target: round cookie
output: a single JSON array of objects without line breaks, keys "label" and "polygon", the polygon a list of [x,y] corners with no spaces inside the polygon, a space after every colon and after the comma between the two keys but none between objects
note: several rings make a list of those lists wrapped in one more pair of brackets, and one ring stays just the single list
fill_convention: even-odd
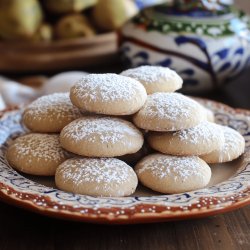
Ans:
[{"label": "round cookie", "polygon": [[130,77],[137,80],[142,83],[145,88],[147,92],[147,94],[152,94],[158,92],[173,92],[181,88],[183,83],[183,81],[181,77],[174,71],[166,67],[158,66],[151,66],[145,65],[147,66],[142,66],[135,68],[129,69],[122,72],[121,75]]},{"label": "round cookie", "polygon": [[79,194],[95,196],[111,196],[115,197],[131,195],[135,190],[137,186],[138,182],[137,176],[131,167],[124,162],[120,160],[113,158],[74,158],[66,161],[59,166],[56,172],[55,179],[56,185],[58,188],[68,192],[71,192]]},{"label": "round cookie", "polygon": [[145,89],[140,82],[131,78],[115,74],[89,74],[83,78],[71,88],[70,95],[71,100],[74,105],[87,111],[100,114],[113,115],[128,115],[136,113],[143,105],[145,103],[147,96]]},{"label": "round cookie", "polygon": [[161,154],[153,154],[148,156],[143,159],[135,166],[135,170],[137,174],[139,180],[142,184],[151,189],[163,193],[178,193],[190,191],[198,189],[203,188],[209,183],[211,176],[211,170],[209,166],[203,160],[196,156],[182,157],[165,155]]},{"label": "round cookie", "polygon": [[46,176],[50,176],[54,175],[57,167],[68,158],[69,158],[69,154],[61,148],[59,141],[59,135],[53,134],[45,134],[31,133],[18,138],[11,144],[7,150],[6,157],[9,163],[13,168],[25,173],[35,175]]},{"label": "round cookie", "polygon": [[206,119],[206,116],[203,107],[198,103],[190,98],[178,93],[155,93],[148,96],[147,100],[144,106],[134,115],[133,120],[136,125],[140,128],[153,131],[173,131],[190,128],[195,126]]},{"label": "round cookie", "polygon": [[210,109],[206,108],[205,106],[201,105],[203,108],[206,118],[206,119],[208,122],[212,122],[215,123],[215,119],[214,112]]},{"label": "round cookie", "polygon": [[224,135],[225,141],[222,147],[216,150],[215,150],[208,154],[204,155],[201,156],[202,159],[208,163],[219,163],[231,161],[237,158],[244,153],[245,147],[245,140],[243,136],[235,130],[231,128],[224,126],[219,126],[222,128]]},{"label": "round cookie", "polygon": [[69,93],[57,93],[49,95],[40,97],[25,108],[23,115],[23,122],[27,128],[34,132],[50,133],[60,132],[62,129],[64,127],[72,121],[82,116],[80,110],[72,104],[69,97]]},{"label": "round cookie", "polygon": [[204,110],[206,117],[206,119],[207,121],[215,123],[215,117],[213,111],[205,107],[204,106]]},{"label": "round cookie", "polygon": [[112,157],[135,153],[135,152],[139,151],[142,146],[144,141],[142,133],[131,123],[127,121],[118,118],[91,116],[78,119],[74,121],[65,127],[62,131],[60,135],[60,139],[62,147],[71,152],[75,153],[79,155],[93,157]]},{"label": "round cookie", "polygon": [[154,149],[163,153],[173,155],[180,155],[184,156],[193,155],[201,155],[209,153],[213,151],[222,147],[224,143],[224,136],[221,127],[216,124],[209,122],[205,121],[194,127],[189,129],[181,130],[175,132],[157,133],[150,133],[148,136],[148,141],[150,146]]}]

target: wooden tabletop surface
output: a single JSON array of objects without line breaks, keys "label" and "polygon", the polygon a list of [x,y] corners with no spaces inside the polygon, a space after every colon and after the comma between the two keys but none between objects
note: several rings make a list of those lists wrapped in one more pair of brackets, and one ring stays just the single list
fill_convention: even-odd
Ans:
[{"label": "wooden tabletop surface", "polygon": [[[228,213],[201,219],[171,222],[139,225],[115,226],[96,225],[66,221],[62,221],[31,213],[8,205],[0,202],[0,250],[15,250],[19,249],[28,250],[38,249],[47,250],[69,250],[88,249],[115,250],[124,249],[145,250],[150,249],[154,250],[173,249],[193,250],[198,249],[204,250],[209,249],[231,250],[232,249],[250,249],[250,206]],[[237,81],[214,93],[204,95],[204,97],[217,100],[238,108],[246,108],[250,109],[250,71],[240,77]]]}]

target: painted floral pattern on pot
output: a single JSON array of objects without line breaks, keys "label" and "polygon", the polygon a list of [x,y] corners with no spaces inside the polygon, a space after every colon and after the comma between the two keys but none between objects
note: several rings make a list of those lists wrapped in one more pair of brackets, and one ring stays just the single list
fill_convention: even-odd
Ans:
[{"label": "painted floral pattern on pot", "polygon": [[233,0],[175,0],[174,3],[179,9],[184,10],[196,9],[211,10],[223,10],[225,6],[233,4]]},{"label": "painted floral pattern on pot", "polygon": [[[244,13],[234,10],[230,4],[232,0],[204,1],[192,1],[192,5],[192,8],[184,10],[178,7],[181,2],[191,2],[189,1],[179,0],[172,5],[168,4],[159,5],[142,10],[139,14],[124,26],[122,30],[122,38],[121,51],[122,57],[128,67],[134,67],[147,64],[158,65],[169,67],[177,71],[184,78],[184,91],[189,92],[199,92],[213,89],[235,78],[249,65],[250,59],[250,41],[249,18]],[[217,5],[210,6],[205,2],[212,2]],[[194,6],[194,2],[199,2],[200,5]]]}]

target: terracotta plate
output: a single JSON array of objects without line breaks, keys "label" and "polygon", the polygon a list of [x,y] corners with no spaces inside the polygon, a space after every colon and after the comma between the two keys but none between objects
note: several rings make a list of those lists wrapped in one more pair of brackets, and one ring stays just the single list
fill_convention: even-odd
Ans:
[{"label": "terracotta plate", "polygon": [[20,207],[49,216],[73,220],[97,223],[124,224],[175,220],[182,219],[201,217],[225,212],[250,204],[250,111],[236,110],[222,104],[205,100],[199,100],[204,104],[215,112],[217,122],[234,128],[240,132],[245,138],[246,142],[246,150],[244,155],[240,158],[230,163],[210,166],[212,167],[212,178],[207,188],[185,193],[170,195],[164,195],[139,187],[134,196],[123,198],[103,198],[80,195],[76,195],[58,190],[55,187],[53,178],[35,177],[21,174],[12,169],[8,164],[5,158],[5,152],[6,148],[12,139],[26,132],[20,122],[21,110],[11,110],[1,113],[0,126],[0,199]]}]

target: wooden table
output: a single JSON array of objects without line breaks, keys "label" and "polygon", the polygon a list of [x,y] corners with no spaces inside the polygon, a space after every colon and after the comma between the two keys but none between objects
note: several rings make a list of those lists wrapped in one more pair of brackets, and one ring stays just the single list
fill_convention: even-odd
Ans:
[{"label": "wooden table", "polygon": [[[38,215],[4,204],[0,202],[0,250],[15,250],[19,249],[28,250],[38,249],[47,250],[52,250],[56,249],[61,250],[88,249],[92,250],[99,249],[106,250],[133,249],[138,250],[142,249],[145,250],[150,249],[154,250],[173,249],[193,250],[198,249],[204,250],[218,249],[225,250],[238,249],[250,249],[250,206],[241,209],[227,214],[214,216],[202,219],[152,224],[124,226],[113,226],[95,225],[57,220]],[[245,74],[236,82],[232,83],[221,90],[207,95],[205,97],[221,101],[234,107],[243,108],[250,108],[250,72]]]}]

